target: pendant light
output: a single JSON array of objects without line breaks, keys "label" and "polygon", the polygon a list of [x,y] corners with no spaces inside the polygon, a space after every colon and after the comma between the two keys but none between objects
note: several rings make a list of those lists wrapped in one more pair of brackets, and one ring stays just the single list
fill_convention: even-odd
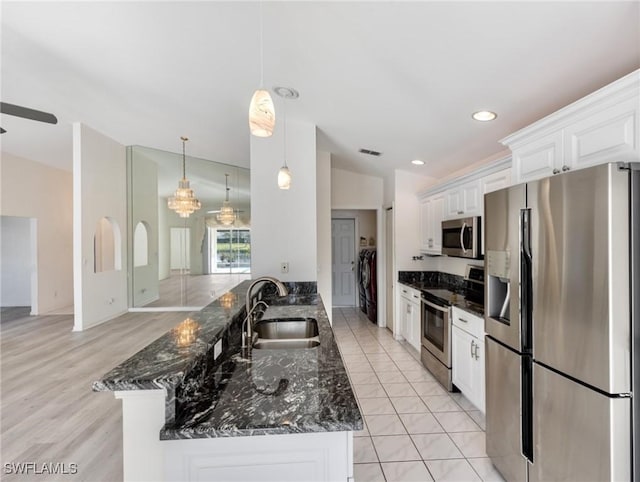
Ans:
[{"label": "pendant light", "polygon": [[286,161],[286,133],[287,129],[286,118],[286,101],[289,99],[296,99],[299,97],[299,93],[294,89],[287,87],[274,87],[274,92],[284,99],[284,107],[283,111],[284,125],[284,162],[278,173],[278,187],[283,190],[288,190],[291,186],[292,176]]},{"label": "pendant light", "polygon": [[233,224],[236,218],[236,215],[233,208],[230,204],[229,197],[229,193],[230,189],[228,186],[228,178],[229,174],[225,174],[226,197],[221,208],[219,213],[217,215],[217,219],[221,224],[225,225],[229,225]]},{"label": "pendant light", "polygon": [[182,178],[179,182],[179,186],[172,197],[168,198],[168,207],[176,212],[181,218],[188,218],[192,213],[201,208],[201,202],[194,196],[194,192],[190,187],[190,183],[186,176],[186,167],[185,144],[188,138],[184,136],[180,138],[183,144],[182,164],[183,170],[183,174]]},{"label": "pendant light", "polygon": [[254,92],[249,108],[249,125],[251,134],[258,137],[270,137],[273,133],[275,122],[275,111],[273,101],[268,90],[263,88],[263,26],[262,3],[260,1],[260,70],[261,74],[260,81],[260,88]]}]

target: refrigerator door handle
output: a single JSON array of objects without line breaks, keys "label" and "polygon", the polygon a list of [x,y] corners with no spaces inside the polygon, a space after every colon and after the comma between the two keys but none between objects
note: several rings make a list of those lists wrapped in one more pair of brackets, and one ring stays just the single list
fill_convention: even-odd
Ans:
[{"label": "refrigerator door handle", "polygon": [[521,337],[522,349],[524,353],[532,353],[532,317],[533,295],[533,283],[531,243],[531,209],[521,209],[521,251],[520,255],[521,269],[521,291],[520,295],[521,303]]}]

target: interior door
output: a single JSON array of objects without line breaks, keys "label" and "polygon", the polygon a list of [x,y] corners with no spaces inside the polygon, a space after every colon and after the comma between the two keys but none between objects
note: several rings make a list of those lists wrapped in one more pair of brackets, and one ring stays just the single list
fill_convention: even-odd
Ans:
[{"label": "interior door", "polygon": [[355,251],[355,219],[332,219],[332,294],[334,306],[356,306],[356,281],[355,272],[356,268]]}]

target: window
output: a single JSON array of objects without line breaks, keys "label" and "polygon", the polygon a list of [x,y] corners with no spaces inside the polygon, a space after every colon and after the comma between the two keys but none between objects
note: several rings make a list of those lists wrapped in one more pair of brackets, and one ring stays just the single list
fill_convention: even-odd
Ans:
[{"label": "window", "polygon": [[211,267],[210,272],[215,273],[227,272],[240,273],[248,273],[250,269],[251,256],[250,229],[220,228],[210,228],[209,238],[211,241],[211,252],[212,254],[210,262]]}]

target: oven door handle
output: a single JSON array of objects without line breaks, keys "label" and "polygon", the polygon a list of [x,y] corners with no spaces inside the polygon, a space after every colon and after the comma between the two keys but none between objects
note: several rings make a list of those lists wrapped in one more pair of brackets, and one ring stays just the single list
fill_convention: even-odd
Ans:
[{"label": "oven door handle", "polygon": [[423,298],[420,300],[427,305],[435,309],[445,313],[448,313],[449,310],[448,307],[446,308],[440,306],[432,303]]}]

